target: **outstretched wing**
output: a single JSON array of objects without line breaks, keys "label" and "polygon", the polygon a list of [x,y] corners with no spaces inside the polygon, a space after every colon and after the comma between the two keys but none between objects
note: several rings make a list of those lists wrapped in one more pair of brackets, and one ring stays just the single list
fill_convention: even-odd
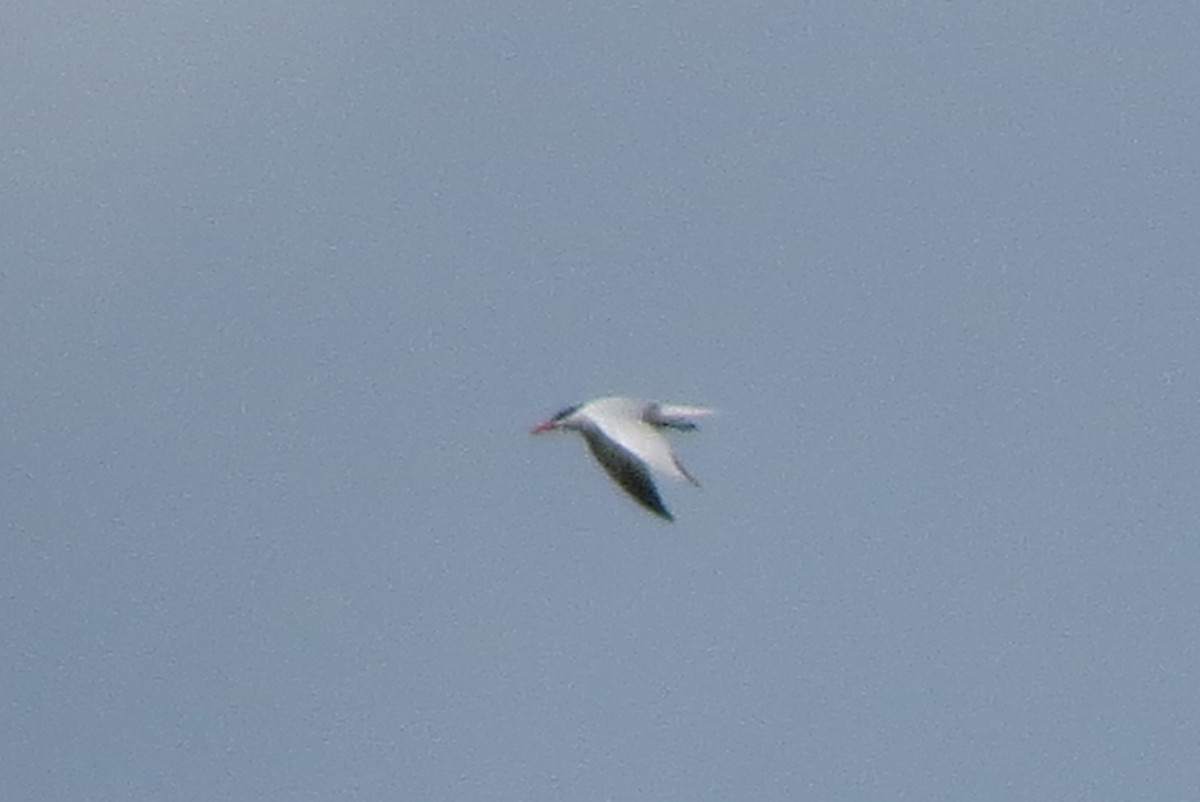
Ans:
[{"label": "outstretched wing", "polygon": [[639,409],[636,416],[620,415],[594,415],[590,428],[594,428],[615,446],[621,449],[646,466],[677,480],[699,484],[683,467],[675,456],[668,441],[661,431],[662,425],[650,422],[647,410]]},{"label": "outstretched wing", "polygon": [[666,509],[648,470],[639,459],[612,440],[601,431],[590,427],[583,430],[583,434],[593,455],[610,477],[641,505],[657,515],[669,521],[674,520],[670,512]]},{"label": "outstretched wing", "polygon": [[643,418],[647,423],[659,427],[664,427],[684,431],[690,431],[697,428],[697,424],[689,419],[714,414],[714,410],[702,407],[660,403],[652,403],[646,409]]}]

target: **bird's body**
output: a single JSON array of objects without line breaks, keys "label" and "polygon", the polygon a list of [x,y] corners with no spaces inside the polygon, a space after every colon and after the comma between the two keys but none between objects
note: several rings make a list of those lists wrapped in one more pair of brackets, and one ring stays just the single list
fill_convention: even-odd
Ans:
[{"label": "bird's body", "polygon": [[692,431],[697,427],[689,418],[711,414],[711,410],[700,407],[667,404],[622,397],[604,397],[565,409],[532,430],[534,434],[555,430],[575,430],[583,435],[593,455],[608,474],[643,507],[668,520],[674,519],[665,506],[649,473],[652,469],[678,480],[699,484],[679,463],[661,430],[667,429]]}]

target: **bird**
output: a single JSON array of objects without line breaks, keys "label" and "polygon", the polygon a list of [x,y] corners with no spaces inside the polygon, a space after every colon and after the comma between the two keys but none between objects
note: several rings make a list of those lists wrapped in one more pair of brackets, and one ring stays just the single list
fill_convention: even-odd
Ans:
[{"label": "bird", "polygon": [[607,474],[639,504],[656,515],[668,521],[675,519],[665,506],[651,476],[651,468],[674,479],[700,486],[699,482],[686,470],[675,456],[663,430],[692,431],[698,427],[690,418],[712,414],[713,410],[704,407],[656,402],[609,395],[563,409],[549,419],[533,427],[531,434],[536,435],[553,431],[577,431],[582,434],[592,454]]}]

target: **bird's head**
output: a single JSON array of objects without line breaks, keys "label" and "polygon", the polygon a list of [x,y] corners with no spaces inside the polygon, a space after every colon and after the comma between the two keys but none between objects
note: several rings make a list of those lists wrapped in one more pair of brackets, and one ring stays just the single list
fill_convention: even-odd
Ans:
[{"label": "bird's head", "polygon": [[547,420],[535,426],[530,432],[534,435],[569,427],[571,417],[578,411],[579,406],[577,405],[563,409]]}]

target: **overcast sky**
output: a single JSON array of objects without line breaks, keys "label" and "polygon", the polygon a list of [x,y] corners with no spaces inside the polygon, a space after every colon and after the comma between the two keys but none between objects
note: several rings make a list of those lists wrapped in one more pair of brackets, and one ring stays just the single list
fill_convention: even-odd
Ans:
[{"label": "overcast sky", "polygon": [[[9,8],[0,36],[0,525],[0,798],[7,800],[879,800],[1200,799],[1200,60],[1200,13],[1185,4],[1049,3],[505,3],[276,0],[247,4],[48,1]],[[663,482],[674,525],[645,513],[606,480],[577,436],[528,437],[529,426],[563,406],[608,392],[714,406],[722,412],[676,444],[702,488]]]}]

